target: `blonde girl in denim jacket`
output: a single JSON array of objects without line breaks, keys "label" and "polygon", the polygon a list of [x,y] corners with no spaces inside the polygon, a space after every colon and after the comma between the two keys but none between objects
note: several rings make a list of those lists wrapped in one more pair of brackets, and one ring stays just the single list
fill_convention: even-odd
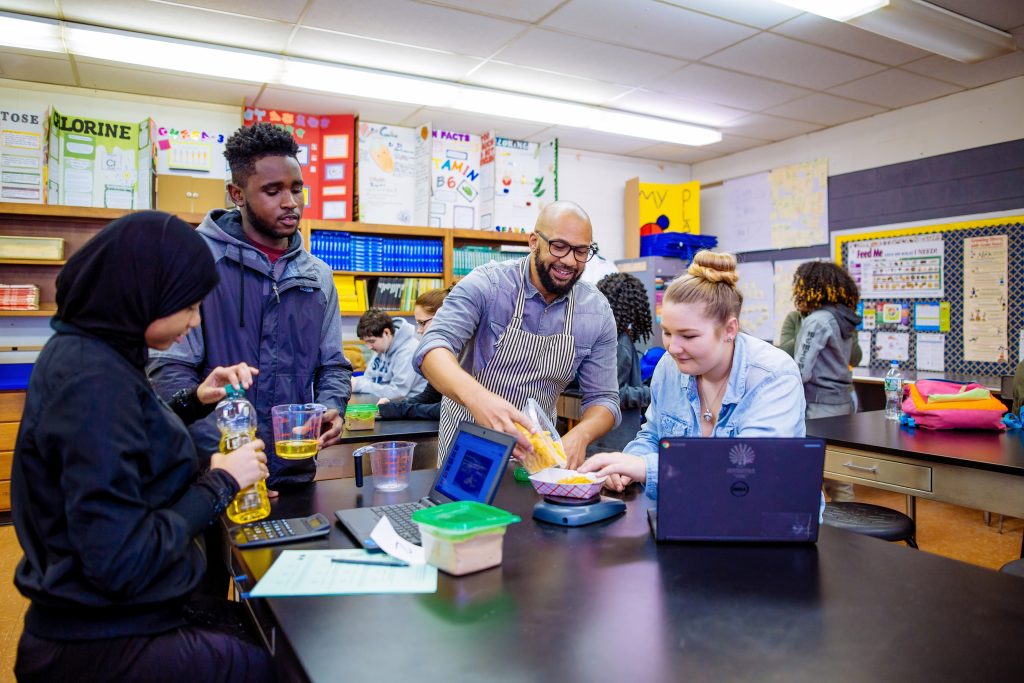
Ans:
[{"label": "blonde girl in denim jacket", "polygon": [[605,486],[618,492],[633,481],[645,484],[648,496],[657,497],[659,441],[665,437],[805,437],[803,381],[795,361],[782,350],[741,332],[738,319],[742,308],[742,295],[737,288],[736,258],[731,254],[702,251],[695,256],[686,273],[673,281],[666,290],[662,310],[663,345],[668,349],[656,368],[652,381],[652,402],[646,413],[646,423],[622,452],[594,454],[579,470],[608,477]]}]

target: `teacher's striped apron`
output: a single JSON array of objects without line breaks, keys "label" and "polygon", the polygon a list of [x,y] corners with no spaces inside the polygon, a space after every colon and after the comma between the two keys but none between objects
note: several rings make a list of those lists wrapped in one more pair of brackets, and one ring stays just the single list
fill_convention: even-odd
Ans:
[{"label": "teacher's striped apron", "polygon": [[[520,287],[516,307],[511,321],[496,342],[497,352],[475,378],[483,387],[523,410],[529,398],[535,398],[554,426],[556,400],[574,376],[575,343],[571,333],[574,309],[574,287],[570,292],[567,302],[563,333],[547,336],[531,333],[522,328],[526,289],[525,282],[530,260],[528,256],[524,260],[522,269],[523,283]],[[463,421],[474,421],[473,415],[461,404],[444,396],[441,406],[438,443],[439,467],[447,455],[458,424]]]}]

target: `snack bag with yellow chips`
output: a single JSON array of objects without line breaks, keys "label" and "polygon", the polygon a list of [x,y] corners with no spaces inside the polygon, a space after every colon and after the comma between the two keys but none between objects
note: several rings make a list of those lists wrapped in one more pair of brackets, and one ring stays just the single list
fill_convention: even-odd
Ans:
[{"label": "snack bag with yellow chips", "polygon": [[550,467],[564,467],[568,464],[563,445],[559,435],[535,399],[530,398],[523,412],[532,420],[533,434],[527,426],[517,425],[519,429],[530,441],[533,447],[533,452],[527,455],[521,463],[530,475]]}]

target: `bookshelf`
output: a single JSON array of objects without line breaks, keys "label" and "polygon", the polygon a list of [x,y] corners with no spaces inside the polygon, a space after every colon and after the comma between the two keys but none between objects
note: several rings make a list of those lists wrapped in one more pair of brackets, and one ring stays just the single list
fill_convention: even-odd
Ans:
[{"label": "bookshelf", "polygon": [[[7,284],[34,284],[40,287],[40,311],[0,311],[0,317],[50,317],[55,310],[55,281],[60,268],[72,254],[109,222],[129,214],[129,210],[0,202],[0,235],[15,235],[41,237],[62,237],[65,241],[65,260],[0,259],[0,282]],[[399,226],[355,222],[313,219],[301,221],[301,233],[308,249],[313,231],[410,240],[425,240],[440,243],[440,257],[437,271],[337,270],[336,274],[371,280],[382,278],[439,278],[445,287],[453,284],[460,278],[453,275],[455,249],[467,246],[499,248],[504,245],[526,246],[529,238],[527,234],[490,231],[463,230],[421,226]],[[206,214],[199,213],[177,213],[181,219],[193,225],[200,224]],[[412,316],[411,310],[389,311],[392,315]]]}]

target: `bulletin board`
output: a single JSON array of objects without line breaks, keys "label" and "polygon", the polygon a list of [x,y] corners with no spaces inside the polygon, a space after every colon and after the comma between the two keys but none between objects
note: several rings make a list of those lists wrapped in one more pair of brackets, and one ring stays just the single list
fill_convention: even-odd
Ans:
[{"label": "bulletin board", "polygon": [[[944,372],[994,376],[1012,374],[1018,362],[1020,331],[1024,324],[1024,215],[1009,215],[990,219],[897,227],[832,232],[834,258],[838,263],[846,264],[851,244],[873,239],[894,238],[910,235],[934,235],[942,238],[944,249],[944,289],[942,298],[915,298],[887,297],[884,301],[908,303],[912,312],[909,329],[900,329],[894,325],[882,325],[870,333],[876,344],[878,332],[906,331],[909,335],[909,360],[900,362],[901,368],[917,370],[917,335],[935,333],[915,330],[913,316],[914,304],[949,302],[949,329],[945,336]],[[1003,235],[1007,237],[1007,362],[964,361],[964,246],[967,239]],[[890,361],[877,358],[873,348],[870,367],[884,370]],[[863,299],[865,307],[884,299]]]}]

